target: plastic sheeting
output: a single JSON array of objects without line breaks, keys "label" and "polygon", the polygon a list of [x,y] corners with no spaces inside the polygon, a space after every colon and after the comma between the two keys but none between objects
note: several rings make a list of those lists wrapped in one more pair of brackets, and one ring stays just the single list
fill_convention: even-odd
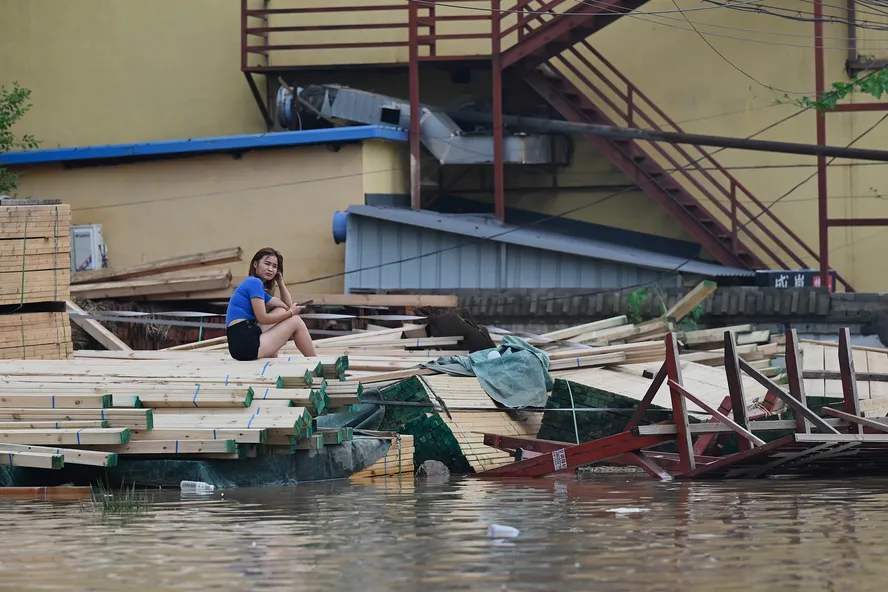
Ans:
[{"label": "plastic sheeting", "polygon": [[522,339],[511,335],[505,335],[501,346],[472,353],[467,356],[456,356],[442,357],[435,361],[425,364],[426,368],[456,376],[475,376],[488,395],[496,401],[510,408],[535,407],[545,407],[547,399],[546,393],[552,389],[554,383],[548,372],[549,358],[545,352],[532,346]]}]

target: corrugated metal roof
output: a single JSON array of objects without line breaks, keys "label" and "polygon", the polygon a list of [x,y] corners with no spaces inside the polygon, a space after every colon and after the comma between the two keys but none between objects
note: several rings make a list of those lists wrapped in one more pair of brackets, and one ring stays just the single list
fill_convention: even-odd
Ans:
[{"label": "corrugated metal roof", "polygon": [[697,260],[691,260],[634,247],[613,244],[599,240],[565,235],[535,228],[500,224],[494,216],[467,214],[442,214],[430,211],[372,206],[351,206],[347,211],[349,215],[361,216],[454,234],[522,246],[660,270],[677,271],[713,277],[754,277],[754,271],[729,267]]},{"label": "corrugated metal roof", "polygon": [[228,151],[291,146],[376,139],[396,141],[407,141],[407,135],[404,131],[383,126],[369,125],[322,129],[186,139],[180,140],[36,150],[8,152],[0,155],[0,165],[27,165],[54,162],[147,157],[191,153]]}]

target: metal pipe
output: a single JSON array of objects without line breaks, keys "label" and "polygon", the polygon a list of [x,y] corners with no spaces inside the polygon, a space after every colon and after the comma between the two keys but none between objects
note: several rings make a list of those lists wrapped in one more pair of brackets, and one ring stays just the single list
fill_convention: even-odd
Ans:
[{"label": "metal pipe", "polygon": [[[579,133],[619,139],[630,139],[653,142],[664,142],[672,144],[689,144],[751,151],[768,152],[888,162],[888,150],[879,150],[761,140],[653,130],[568,122],[564,121],[514,116],[503,116],[503,122],[508,126],[543,133]],[[491,116],[478,113],[458,112],[446,112],[455,120],[464,122],[491,123]]]},{"label": "metal pipe", "polygon": [[[821,286],[829,286],[829,251],[827,173],[826,154],[817,154],[818,217],[819,241],[819,257]],[[814,0],[814,27],[815,89],[817,101],[822,97],[825,85],[824,78],[823,18],[823,7],[822,0]],[[816,138],[818,148],[826,146],[826,123],[825,114],[818,110],[815,114],[816,120]]]}]

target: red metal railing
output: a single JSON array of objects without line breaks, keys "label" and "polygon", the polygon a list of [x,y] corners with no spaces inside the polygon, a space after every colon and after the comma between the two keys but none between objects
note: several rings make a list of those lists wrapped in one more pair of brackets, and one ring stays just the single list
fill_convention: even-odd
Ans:
[{"label": "red metal railing", "polygon": [[[713,207],[730,221],[731,243],[735,250],[739,244],[738,240],[749,239],[779,267],[789,269],[795,265],[806,268],[815,267],[819,258],[816,252],[708,152],[698,146],[689,146],[689,151],[680,145],[666,146],[658,142],[648,144],[673,169],[665,171],[677,182],[688,183]],[[552,60],[583,84],[582,90],[589,100],[599,101],[624,120],[615,124],[660,130],[683,131],[679,125],[673,120],[588,42],[583,40]],[[765,222],[772,222],[788,240],[782,240]],[[816,263],[810,266],[798,253],[805,252]],[[837,274],[837,280],[848,290],[852,289],[848,282]],[[597,67],[584,53],[593,56],[604,68]],[[744,225],[739,222],[738,213],[749,219]],[[773,250],[762,238],[772,242]],[[597,79],[592,81],[586,72],[590,73]],[[681,156],[682,163],[675,155]]]},{"label": "red metal railing", "polygon": [[[490,10],[479,10],[466,14],[442,14],[435,0],[426,0],[415,4],[417,14],[416,27],[411,27],[410,16],[411,0],[394,0],[386,4],[363,4],[355,0],[351,5],[341,4],[333,0],[330,6],[300,7],[300,0],[288,0],[289,8],[250,8],[250,0],[242,0],[242,71],[247,72],[262,72],[292,69],[305,65],[301,63],[271,64],[271,56],[276,53],[291,51],[318,52],[316,51],[404,48],[404,56],[393,63],[407,63],[407,50],[414,39],[421,50],[418,59],[422,61],[444,60],[489,57],[489,50],[473,55],[441,54],[439,43],[448,41],[489,40],[491,36],[490,26],[479,27],[479,31],[465,32],[441,32],[440,28],[459,23],[492,21]],[[490,6],[490,0],[457,0],[461,4],[483,4],[485,9]],[[267,63],[258,65],[249,63],[249,56],[262,55]],[[287,42],[273,43],[270,36],[286,34]],[[316,40],[318,33],[329,33],[329,39],[322,42]],[[366,22],[370,13],[376,15],[373,22]],[[355,40],[354,36],[364,36],[363,40]],[[289,24],[297,19],[300,24]]]}]

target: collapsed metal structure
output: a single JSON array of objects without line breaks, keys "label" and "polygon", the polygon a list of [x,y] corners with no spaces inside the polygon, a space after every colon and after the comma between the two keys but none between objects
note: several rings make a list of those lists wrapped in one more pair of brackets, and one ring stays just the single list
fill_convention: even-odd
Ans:
[{"label": "collapsed metal structure", "polygon": [[[725,331],[725,370],[730,398],[716,410],[683,386],[677,339],[674,333],[667,336],[666,358],[623,432],[577,445],[568,443],[485,434],[484,444],[512,452],[521,449],[521,461],[476,474],[486,478],[523,478],[549,475],[604,461],[640,467],[653,477],[662,480],[706,478],[757,478],[774,475],[843,476],[855,474],[888,474],[885,455],[888,450],[888,422],[863,417],[860,409],[849,330],[845,328],[839,334],[839,366],[844,398],[842,410],[824,406],[823,411],[829,418],[821,417],[809,407],[805,392],[798,339],[794,328],[786,332],[786,359],[788,390],[775,383],[738,356],[733,334]],[[770,412],[777,400],[782,400],[792,412],[793,420],[749,418],[741,378],[741,371],[766,388],[765,412]],[[654,396],[665,383],[671,394],[672,421],[649,425],[639,425]],[[739,451],[719,457],[702,455],[712,438],[723,433],[737,436]],[[686,401],[691,401],[709,413],[712,419],[704,423],[690,424]],[[678,452],[666,452],[653,450],[664,445],[674,445]],[[761,434],[784,432],[767,443]]]},{"label": "collapsed metal structure", "polygon": [[[502,221],[505,216],[504,166],[509,160],[503,102],[504,72],[533,89],[551,108],[568,122],[679,133],[683,130],[588,41],[595,32],[645,4],[647,0],[604,0],[586,3],[573,0],[461,0],[458,5],[436,0],[393,0],[388,4],[322,6],[303,0],[288,0],[285,7],[269,8],[267,0],[242,0],[242,69],[270,130],[274,120],[253,76],[295,72],[306,68],[271,59],[289,52],[375,49],[408,50],[406,63],[373,64],[378,68],[408,68],[410,112],[421,112],[419,67],[423,64],[486,64],[492,71],[492,153],[494,210]],[[608,137],[589,133],[587,139],[652,199],[661,206],[721,264],[750,269],[805,269],[819,266],[821,285],[829,285],[829,227],[888,225],[888,219],[841,219],[828,217],[826,151],[817,156],[819,249],[810,247],[773,212],[769,203],[758,198],[693,139],[664,148],[663,143],[623,137]],[[420,157],[423,140],[421,118],[409,118],[412,207],[421,209]],[[816,97],[824,94],[823,0],[813,0]],[[490,52],[482,55],[443,54],[442,43],[488,41]],[[854,33],[854,0],[849,0],[849,74],[874,65],[859,60]],[[840,105],[833,112],[886,110],[888,102]],[[826,147],[826,112],[816,112],[817,146]],[[281,34],[304,36],[305,42],[274,43]],[[452,23],[464,24],[467,32],[441,33],[441,29]],[[315,33],[346,34],[319,42]],[[854,289],[840,274],[834,274],[846,291]],[[276,24],[276,19],[299,19],[297,25]],[[460,9],[458,14],[442,14],[439,8]],[[480,22],[484,30],[468,30]]]}]

